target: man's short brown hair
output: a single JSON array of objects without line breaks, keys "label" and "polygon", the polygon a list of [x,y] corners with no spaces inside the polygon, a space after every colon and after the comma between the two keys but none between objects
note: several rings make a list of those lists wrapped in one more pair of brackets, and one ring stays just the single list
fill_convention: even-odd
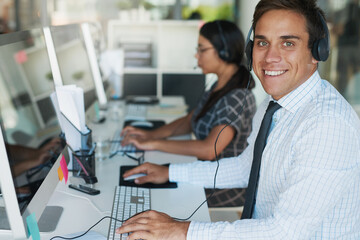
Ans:
[{"label": "man's short brown hair", "polygon": [[317,5],[315,0],[261,0],[257,5],[253,17],[253,22],[252,27],[255,32],[257,21],[267,12],[273,10],[288,10],[293,11],[302,15],[306,18],[307,30],[309,34],[309,38],[308,47],[311,49],[315,41],[325,37],[326,35],[326,31],[323,26],[319,13],[320,13],[325,20],[324,13]]}]

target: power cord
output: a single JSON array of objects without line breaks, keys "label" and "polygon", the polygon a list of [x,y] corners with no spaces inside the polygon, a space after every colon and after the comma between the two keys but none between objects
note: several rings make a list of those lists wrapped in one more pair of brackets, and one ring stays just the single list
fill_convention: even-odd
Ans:
[{"label": "power cord", "polygon": [[138,157],[131,156],[131,155],[126,152],[124,152],[124,155],[133,160],[139,163],[137,164],[140,165],[144,163],[144,156],[145,152],[143,151],[141,155]]},{"label": "power cord", "polygon": [[[111,158],[120,153],[122,154],[122,156],[126,155],[127,157],[131,156],[127,154],[127,152],[128,151],[119,150],[118,150],[114,152],[109,155],[109,158]],[[142,153],[145,151],[141,150],[137,150],[133,151],[129,151],[128,152],[133,153],[142,152]],[[134,160],[136,159],[131,158]]]},{"label": "power cord", "polygon": [[[232,120],[223,127],[218,134],[214,145],[215,157],[217,164],[216,171],[215,169],[214,181],[214,185],[213,187],[215,190],[216,186],[216,179],[219,167],[219,162],[218,155],[216,149],[216,145],[219,137],[223,130],[233,122],[233,120]],[[183,219],[181,218],[173,218],[174,220],[181,221],[186,221],[190,219],[207,201],[213,197],[213,194],[216,192],[212,192],[201,204],[197,207],[189,217]]]},{"label": "power cord", "polygon": [[[83,236],[86,234],[93,228],[98,224],[105,219],[109,218],[113,220],[121,222],[125,222],[127,220],[121,220],[114,218],[110,216],[105,216],[93,225],[86,231],[83,234],[70,238],[63,237],[59,236],[55,236],[50,239],[51,240],[58,238],[61,239],[69,240],[78,238]],[[214,190],[216,187],[216,179],[219,167],[219,161],[217,152],[216,147],[219,137],[223,130],[231,124],[234,120],[232,120],[224,126],[220,131],[217,136],[214,144],[215,160],[216,158],[217,166],[215,171],[214,180]],[[209,196],[191,213],[189,217],[185,218],[177,218],[173,217],[174,220],[181,221],[186,221],[188,220],[213,196],[214,192],[212,192],[210,196]],[[125,155],[130,158],[139,162],[143,155],[138,158],[132,157],[134,156],[128,155],[125,151]],[[238,116],[242,113],[243,109],[242,105],[241,108],[238,114],[236,115]]]},{"label": "power cord", "polygon": [[127,220],[120,220],[116,218],[110,216],[106,216],[102,218],[88,229],[88,230],[81,234],[73,237],[69,237],[55,236],[50,239],[50,240],[57,239],[57,238],[60,239],[70,240],[74,239],[79,238],[85,235],[93,228],[105,219],[107,219],[108,218],[116,221],[123,222]]},{"label": "power cord", "polygon": [[[137,161],[139,160],[127,154],[127,151],[119,150],[116,150],[116,151],[110,154],[109,153],[109,158],[111,158],[120,153],[124,156],[125,155],[130,158]],[[136,153],[139,152],[144,154],[144,151],[143,150],[139,150],[137,149],[133,151],[128,151],[128,152],[132,153]],[[123,141],[121,140],[110,140],[107,142],[114,143],[120,143]]]},{"label": "power cord", "polygon": [[[216,180],[219,167],[219,161],[217,152],[216,147],[219,137],[223,130],[231,124],[235,119],[233,119],[224,126],[219,132],[216,138],[214,145],[215,158],[217,163],[217,165],[214,176],[214,184],[213,188],[216,189]],[[109,218],[116,221],[123,222],[128,221],[126,220],[121,220],[114,218],[110,216],[105,216],[92,226],[86,231],[82,234],[71,238],[62,237],[60,236],[56,236],[50,239],[51,240],[58,238],[68,240],[75,239],[83,236],[86,234],[93,228],[102,221],[107,218]],[[214,192],[213,192],[191,213],[189,217],[185,218],[177,218],[173,217],[172,219],[176,220],[177,221],[186,221],[190,219],[207,201],[213,197]],[[249,89],[251,78],[251,73],[249,73],[249,78],[246,90],[250,90]],[[239,116],[243,111],[244,106],[242,105],[241,104],[241,108],[237,114],[237,118]],[[135,158],[125,153],[126,156],[131,158],[135,160]],[[137,162],[141,159],[136,159]],[[137,215],[136,213],[134,216]]]},{"label": "power cord", "polygon": [[[217,165],[214,176],[214,184],[213,188],[215,191],[216,187],[216,180],[219,167],[219,158],[217,152],[216,147],[219,137],[223,130],[231,124],[235,119],[233,119],[225,125],[219,132],[216,138],[214,145],[215,158],[217,163]],[[201,204],[197,207],[189,217],[185,218],[175,218],[173,217],[174,220],[181,221],[186,221],[190,219],[208,200],[212,198],[215,192],[214,190]],[[249,77],[247,85],[246,90],[249,90],[249,88],[251,80],[251,73],[249,73]],[[239,117],[242,112],[243,112],[244,106],[245,105],[241,105],[241,107],[239,111],[236,116]]]}]

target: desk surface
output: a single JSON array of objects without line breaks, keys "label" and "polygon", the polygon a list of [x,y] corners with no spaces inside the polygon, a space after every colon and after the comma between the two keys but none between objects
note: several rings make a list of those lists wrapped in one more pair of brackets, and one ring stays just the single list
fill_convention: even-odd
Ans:
[{"label": "desk surface", "polygon": [[[85,231],[103,217],[111,214],[113,198],[115,187],[119,181],[119,170],[121,165],[135,165],[134,161],[125,156],[117,155],[112,158],[101,161],[96,161],[96,175],[98,179],[98,183],[94,184],[94,188],[98,189],[102,192],[94,197],[71,189],[64,182],[59,182],[55,191],[48,204],[50,206],[62,206],[64,210],[59,220],[56,230],[50,233],[41,233],[42,239],[49,239],[56,235],[65,235]],[[189,184],[178,184],[178,188],[174,189],[151,189],[151,209],[164,212],[173,217],[180,218],[187,218],[205,199],[204,188]],[[173,162],[188,162],[195,161],[196,157],[192,157],[166,153],[155,151],[145,152],[145,161],[147,161],[161,164]],[[101,136],[111,137],[115,130],[122,126],[122,117],[116,120],[108,118],[104,124],[98,124],[88,123],[93,132],[93,138]],[[209,212],[205,203],[194,215],[190,220],[206,221],[210,221]],[[93,230],[107,237],[109,222],[108,218],[96,226]],[[9,239],[10,234],[9,231],[0,231],[0,239]],[[175,118],[175,114],[170,114],[161,118],[170,121]],[[155,117],[154,115],[148,118]]]}]

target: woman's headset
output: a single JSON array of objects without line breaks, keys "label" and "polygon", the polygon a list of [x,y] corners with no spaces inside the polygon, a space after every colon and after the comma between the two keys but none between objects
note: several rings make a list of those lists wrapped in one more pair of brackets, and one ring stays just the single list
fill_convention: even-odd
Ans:
[{"label": "woman's headset", "polygon": [[[326,23],[325,20],[320,12],[318,12],[323,28],[325,31],[325,37],[317,40],[314,43],[311,50],[313,57],[318,61],[326,61],[329,55],[330,49],[330,42],[329,31]],[[254,42],[250,38],[252,34],[253,30],[252,25],[248,33],[245,45],[245,53],[247,58],[247,62],[249,71],[251,71],[252,67],[252,54]]]},{"label": "woman's headset", "polygon": [[224,36],[222,28],[219,20],[217,20],[216,23],[218,27],[219,33],[219,35],[223,44],[223,49],[220,49],[218,52],[219,57],[223,60],[227,62],[230,60],[230,56],[227,45],[226,40]]}]

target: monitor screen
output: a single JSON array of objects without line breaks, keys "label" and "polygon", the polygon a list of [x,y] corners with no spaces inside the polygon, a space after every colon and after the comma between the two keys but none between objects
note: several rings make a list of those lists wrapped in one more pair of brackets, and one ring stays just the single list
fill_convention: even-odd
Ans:
[{"label": "monitor screen", "polygon": [[89,60],[87,53],[81,28],[81,26],[77,24],[52,26],[51,25],[50,30],[61,75],[63,85],[69,85],[74,84],[84,90],[85,110],[96,100],[96,94],[94,81]]},{"label": "monitor screen", "polygon": [[37,218],[39,219],[59,180],[57,170],[62,153],[66,153],[64,143],[59,137],[61,132],[49,95],[54,89],[47,52],[44,42],[43,32],[39,29],[0,35],[0,123],[1,127],[0,142],[0,179],[3,201],[7,214],[8,219],[15,238],[25,238],[27,233],[24,221],[29,214],[35,213]]},{"label": "monitor screen", "polygon": [[[25,122],[17,121],[16,130],[20,130],[24,133],[32,134],[40,129],[53,124],[53,121],[56,120],[55,112],[51,110],[51,102],[49,97],[54,88],[52,76],[47,53],[42,35],[41,29],[35,29],[30,32],[21,32],[17,34],[10,34],[2,35],[0,51],[0,73],[2,80],[1,92],[0,97],[5,101],[9,101],[9,107],[11,107],[19,109],[17,119],[25,118]],[[12,114],[6,114],[7,119],[14,119],[14,111],[7,109]],[[10,141],[16,141],[15,136],[8,137]],[[16,41],[12,42],[14,37],[20,38]],[[39,111],[44,108],[50,110],[46,111]],[[12,123],[15,129],[15,122]]]}]

